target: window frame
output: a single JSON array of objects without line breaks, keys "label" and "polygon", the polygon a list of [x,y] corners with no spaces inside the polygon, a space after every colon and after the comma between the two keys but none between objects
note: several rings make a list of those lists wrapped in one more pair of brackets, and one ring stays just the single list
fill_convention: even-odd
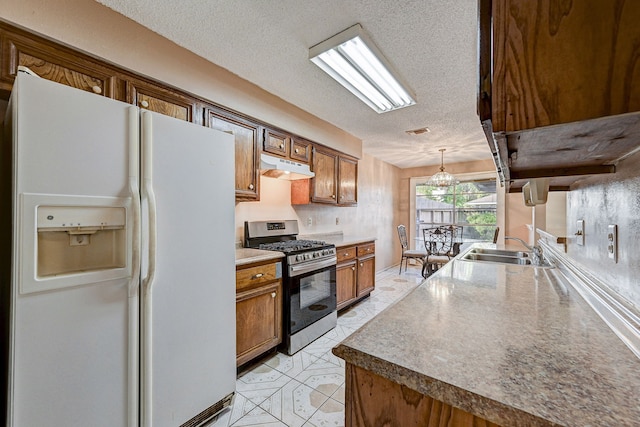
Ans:
[{"label": "window frame", "polygon": [[[504,229],[505,195],[504,187],[501,187],[499,183],[500,182],[495,172],[476,172],[472,173],[456,174],[456,178],[461,182],[471,181],[496,180],[496,226]],[[429,178],[429,176],[421,176],[419,177],[411,177],[409,180],[410,187],[409,204],[409,244],[411,249],[415,249],[418,241],[422,242],[422,236],[417,236],[416,223],[416,186],[424,184]]]}]

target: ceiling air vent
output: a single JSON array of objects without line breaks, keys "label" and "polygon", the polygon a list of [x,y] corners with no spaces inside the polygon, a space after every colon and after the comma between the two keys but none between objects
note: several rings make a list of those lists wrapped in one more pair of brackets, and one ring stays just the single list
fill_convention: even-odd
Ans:
[{"label": "ceiling air vent", "polygon": [[419,135],[427,133],[431,132],[429,131],[431,130],[427,127],[417,129],[404,131],[408,134],[411,135]]}]

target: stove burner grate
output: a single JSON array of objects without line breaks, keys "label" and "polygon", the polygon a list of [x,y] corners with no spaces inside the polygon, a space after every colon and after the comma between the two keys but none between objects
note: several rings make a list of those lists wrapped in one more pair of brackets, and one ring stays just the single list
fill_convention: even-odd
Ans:
[{"label": "stove burner grate", "polygon": [[324,241],[310,240],[290,240],[286,241],[262,244],[259,245],[259,249],[268,250],[287,252],[303,250],[308,249],[313,249],[322,247],[327,245]]}]

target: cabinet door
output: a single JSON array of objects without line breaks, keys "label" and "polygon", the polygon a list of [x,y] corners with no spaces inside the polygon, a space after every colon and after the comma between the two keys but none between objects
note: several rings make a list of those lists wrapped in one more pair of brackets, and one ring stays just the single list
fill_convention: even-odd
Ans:
[{"label": "cabinet door", "polygon": [[100,95],[115,98],[116,72],[91,60],[59,46],[35,39],[26,38],[16,34],[3,33],[1,50],[4,54],[0,72],[1,88],[10,91],[19,65],[26,66],[39,76],[45,79],[53,81]]},{"label": "cabinet door", "polygon": [[141,81],[132,81],[127,81],[127,102],[138,106],[143,109],[145,109],[186,121],[200,123],[200,116],[196,114],[197,106],[195,100],[182,94]]},{"label": "cabinet door", "polygon": [[296,160],[303,163],[309,164],[311,143],[308,141],[298,138],[294,138],[291,142],[291,146],[290,155],[291,159]]},{"label": "cabinet door", "polygon": [[364,258],[358,258],[357,271],[357,297],[360,297],[370,293],[375,287],[375,256],[372,256]]},{"label": "cabinet door", "polygon": [[338,155],[314,146],[312,155],[313,169],[315,176],[312,180],[312,202],[336,204],[337,182],[337,166]]},{"label": "cabinet door", "polygon": [[237,294],[236,301],[236,327],[237,367],[255,357],[279,344],[282,339],[282,283],[280,280],[272,284]]},{"label": "cabinet door", "polygon": [[640,73],[638,69],[638,47],[640,43],[640,27],[637,20],[640,15],[640,1],[617,2],[590,0],[549,3],[550,7],[540,7],[541,3],[522,0],[493,1],[493,50],[485,53],[493,52],[493,84],[492,88],[493,132],[515,131],[626,113],[640,110]]},{"label": "cabinet door", "polygon": [[258,140],[260,133],[260,126],[219,111],[207,110],[207,125],[212,128],[233,134],[235,138],[235,178],[236,200],[241,201],[251,200],[255,201],[259,200],[258,149]]},{"label": "cabinet door", "polygon": [[289,150],[289,146],[291,142],[291,138],[287,135],[270,129],[265,129],[264,133],[263,150],[272,154],[283,156],[288,156]]},{"label": "cabinet door", "polygon": [[339,198],[338,203],[341,205],[355,205],[357,202],[357,160],[340,157],[339,160],[339,168],[338,179],[339,191],[338,189]]},{"label": "cabinet door", "polygon": [[341,309],[356,298],[356,283],[357,273],[356,260],[336,265],[336,282],[337,304],[337,310]]}]

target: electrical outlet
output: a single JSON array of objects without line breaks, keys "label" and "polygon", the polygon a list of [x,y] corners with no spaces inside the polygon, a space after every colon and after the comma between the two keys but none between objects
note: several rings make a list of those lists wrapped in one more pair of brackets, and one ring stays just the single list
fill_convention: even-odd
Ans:
[{"label": "electrical outlet", "polygon": [[617,264],[618,237],[617,239],[617,225],[608,225],[607,240],[607,249],[608,257],[614,260]]},{"label": "electrical outlet", "polygon": [[340,223],[340,218],[338,217],[336,217],[335,222],[336,225],[339,225]]},{"label": "electrical outlet", "polygon": [[311,227],[313,224],[313,222],[312,217],[308,217],[307,220],[307,226]]},{"label": "electrical outlet", "polygon": [[582,246],[584,245],[585,231],[584,220],[577,220],[577,230],[575,234],[576,238],[576,244]]}]

